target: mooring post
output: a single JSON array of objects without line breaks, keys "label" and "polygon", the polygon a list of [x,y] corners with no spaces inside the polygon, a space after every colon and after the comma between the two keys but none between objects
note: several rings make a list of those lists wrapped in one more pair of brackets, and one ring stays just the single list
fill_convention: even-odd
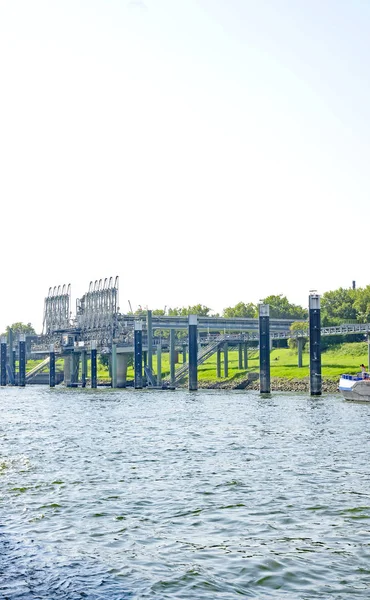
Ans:
[{"label": "mooring post", "polygon": [[270,334],[269,311],[269,305],[261,304],[259,306],[259,343],[260,347],[259,351],[260,361],[260,393],[270,393]]},{"label": "mooring post", "polygon": [[175,386],[175,333],[176,333],[174,329],[170,329],[170,350],[169,354],[170,364],[170,378],[171,386]]},{"label": "mooring post", "polygon": [[217,355],[216,370],[216,374],[217,378],[221,378],[221,350],[220,345],[218,345],[217,350]]},{"label": "mooring post", "polygon": [[15,355],[13,345],[13,330],[9,328],[8,333],[8,359],[9,371],[8,376],[9,384],[11,385],[15,385],[16,383],[15,379],[16,375],[15,370]]},{"label": "mooring post", "polygon": [[134,326],[134,389],[140,389],[143,387],[142,366],[142,321],[135,321]]},{"label": "mooring post", "polygon": [[197,365],[197,355],[198,351],[197,346],[197,339],[198,319],[197,315],[189,315],[188,320],[188,329],[189,351],[189,384],[188,382],[189,391],[196,391],[198,388]]},{"label": "mooring post", "polygon": [[238,366],[239,370],[242,370],[243,368],[243,358],[242,343],[239,343],[238,346]]},{"label": "mooring post", "polygon": [[97,343],[94,339],[91,342],[91,388],[96,390],[97,386]]},{"label": "mooring post", "polygon": [[51,344],[49,348],[49,385],[51,388],[55,387],[55,369],[56,371],[55,364],[55,348],[54,344]]},{"label": "mooring post", "polygon": [[246,341],[244,344],[244,368],[247,369],[248,367],[248,344]]},{"label": "mooring post", "polygon": [[25,387],[26,383],[26,349],[25,334],[19,334],[19,366],[18,385],[21,387]]},{"label": "mooring post", "polygon": [[162,350],[160,342],[157,346],[157,385],[160,386],[162,385],[162,373],[161,360]]},{"label": "mooring post", "polygon": [[117,388],[117,348],[116,344],[112,344],[111,360],[112,370],[112,388]]},{"label": "mooring post", "polygon": [[228,347],[228,342],[224,342],[224,378],[228,378],[228,351],[229,345]]},{"label": "mooring post", "polygon": [[86,350],[82,350],[81,355],[81,382],[82,388],[86,388],[87,365],[87,357]]},{"label": "mooring post", "polygon": [[309,336],[310,358],[310,394],[313,396],[322,395],[321,356],[321,323],[320,296],[317,294],[310,294],[309,299]]},{"label": "mooring post", "polygon": [[6,366],[7,364],[7,341],[5,336],[1,336],[0,351],[0,365],[1,369],[0,376],[0,382],[1,386],[6,386],[7,380]]},{"label": "mooring post", "polygon": [[148,366],[151,371],[152,371],[153,367],[153,336],[152,315],[152,311],[148,309],[147,314],[147,334],[148,352],[147,356]]},{"label": "mooring post", "polygon": [[298,337],[297,339],[298,357],[298,368],[302,368],[303,363],[302,359],[303,351],[303,346],[304,340],[302,337]]}]

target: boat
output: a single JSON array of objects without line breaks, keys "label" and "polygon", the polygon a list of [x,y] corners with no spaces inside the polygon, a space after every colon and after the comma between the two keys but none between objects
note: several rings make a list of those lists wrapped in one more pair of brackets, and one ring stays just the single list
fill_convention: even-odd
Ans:
[{"label": "boat", "polygon": [[342,394],[345,399],[352,401],[357,401],[370,402],[370,374],[366,373],[359,373],[355,375],[351,375],[345,374],[341,375],[339,383],[339,390]]}]

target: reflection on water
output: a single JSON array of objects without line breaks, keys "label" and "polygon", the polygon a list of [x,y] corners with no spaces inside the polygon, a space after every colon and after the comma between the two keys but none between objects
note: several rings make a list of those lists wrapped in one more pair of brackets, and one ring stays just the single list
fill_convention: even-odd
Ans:
[{"label": "reflection on water", "polygon": [[233,599],[239,597],[264,599],[365,598],[370,581],[370,486],[368,453],[370,429],[370,405],[347,403],[336,395],[313,399],[305,395],[277,393],[263,398],[253,392],[198,392],[54,390],[32,387],[24,389],[0,388],[1,413],[0,436],[0,478],[2,494],[0,504],[0,597],[11,599],[133,599],[152,598]]}]

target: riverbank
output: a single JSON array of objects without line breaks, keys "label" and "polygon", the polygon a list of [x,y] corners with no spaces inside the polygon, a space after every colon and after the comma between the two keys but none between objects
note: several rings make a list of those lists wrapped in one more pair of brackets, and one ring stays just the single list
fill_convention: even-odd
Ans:
[{"label": "riverbank", "polygon": [[[247,378],[241,379],[215,382],[202,380],[197,382],[200,389],[223,389],[227,390],[238,389],[243,389],[259,391],[259,379],[251,380]],[[309,377],[298,379],[293,378],[271,377],[271,391],[304,392],[309,392]],[[325,393],[333,393],[338,391],[338,380],[334,379],[324,378],[322,381],[322,391]]]}]

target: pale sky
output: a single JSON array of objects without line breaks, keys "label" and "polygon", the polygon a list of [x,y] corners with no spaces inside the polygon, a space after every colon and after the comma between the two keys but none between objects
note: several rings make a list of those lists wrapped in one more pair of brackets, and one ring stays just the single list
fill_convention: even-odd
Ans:
[{"label": "pale sky", "polygon": [[203,303],[217,312],[240,301],[256,303],[269,294],[283,294],[292,302],[307,307],[309,290],[320,293],[357,283],[358,288],[368,285],[369,234],[370,56],[370,1],[359,0],[0,0],[0,126],[1,270],[0,331],[15,321],[30,322],[41,332],[44,299],[50,286],[71,283],[73,303],[87,291],[90,280],[120,275],[120,312],[141,306],[154,309]]}]

